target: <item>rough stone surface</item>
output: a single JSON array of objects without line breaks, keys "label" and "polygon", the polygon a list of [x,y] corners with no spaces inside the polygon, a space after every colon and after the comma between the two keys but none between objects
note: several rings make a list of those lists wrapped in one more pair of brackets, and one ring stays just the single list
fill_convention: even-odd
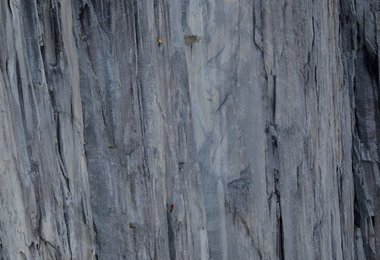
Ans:
[{"label": "rough stone surface", "polygon": [[0,259],[290,259],[380,259],[380,180],[378,139],[380,135],[379,87],[380,7],[378,0],[140,0],[1,0],[0,9]]}]

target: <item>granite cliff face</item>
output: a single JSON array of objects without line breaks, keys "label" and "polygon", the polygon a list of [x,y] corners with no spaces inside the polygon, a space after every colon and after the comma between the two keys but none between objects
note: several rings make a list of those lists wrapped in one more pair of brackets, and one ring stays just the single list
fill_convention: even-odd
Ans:
[{"label": "granite cliff face", "polygon": [[295,259],[378,259],[380,255],[380,184],[378,139],[380,135],[379,86],[380,4],[377,0],[217,0],[117,0],[2,0],[0,7],[0,259]]}]

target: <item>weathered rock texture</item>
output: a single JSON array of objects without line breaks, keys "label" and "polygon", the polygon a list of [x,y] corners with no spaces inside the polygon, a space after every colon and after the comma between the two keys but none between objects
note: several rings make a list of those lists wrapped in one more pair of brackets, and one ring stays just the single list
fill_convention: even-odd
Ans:
[{"label": "weathered rock texture", "polygon": [[380,5],[378,0],[113,0],[1,0],[0,8],[0,258],[5,259],[368,259],[380,259],[380,181],[378,140],[380,136],[379,87]]}]

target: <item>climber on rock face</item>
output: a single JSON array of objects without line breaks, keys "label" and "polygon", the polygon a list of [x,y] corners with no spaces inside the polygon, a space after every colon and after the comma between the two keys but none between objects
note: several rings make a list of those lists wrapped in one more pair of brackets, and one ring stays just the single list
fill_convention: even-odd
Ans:
[{"label": "climber on rock face", "polygon": [[156,42],[159,48],[160,47],[163,45],[163,39],[162,41],[161,37],[157,37]]},{"label": "climber on rock face", "polygon": [[174,208],[174,204],[172,204],[174,203],[170,204],[170,212],[171,214]]}]

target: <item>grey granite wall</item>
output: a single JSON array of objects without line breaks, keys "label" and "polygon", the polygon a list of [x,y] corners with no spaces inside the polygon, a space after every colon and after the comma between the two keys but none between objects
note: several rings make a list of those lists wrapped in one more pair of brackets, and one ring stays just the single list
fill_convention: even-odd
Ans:
[{"label": "grey granite wall", "polygon": [[0,259],[290,259],[378,259],[380,254],[379,150],[377,146],[380,135],[379,86],[380,6],[377,0],[206,0],[1,0],[0,8]]},{"label": "grey granite wall", "polygon": [[342,1],[341,5],[342,43],[345,84],[349,86],[352,105],[351,109],[353,134],[352,165],[355,195],[354,206],[355,258],[360,259],[378,259],[380,254],[380,229],[379,170],[378,166],[379,160],[379,151],[378,146],[380,134],[379,99],[379,64],[380,30],[380,2],[372,0],[373,1]]}]

